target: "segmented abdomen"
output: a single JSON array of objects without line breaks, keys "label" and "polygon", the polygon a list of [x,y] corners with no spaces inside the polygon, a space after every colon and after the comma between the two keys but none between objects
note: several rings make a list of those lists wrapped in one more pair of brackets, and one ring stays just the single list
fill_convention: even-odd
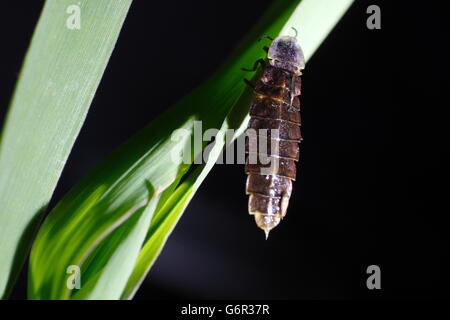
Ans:
[{"label": "segmented abdomen", "polygon": [[[299,99],[301,83],[297,75],[282,69],[268,65],[264,67],[263,74],[255,89],[256,97],[250,108],[250,120],[248,128],[253,130],[247,130],[246,150],[247,154],[246,169],[247,176],[246,192],[249,196],[249,213],[255,216],[256,224],[267,233],[280,222],[286,213],[287,208],[292,189],[292,182],[296,176],[296,163],[299,158],[299,143],[302,139],[300,131],[300,104]],[[278,137],[273,135],[272,129],[278,129]],[[265,150],[261,150],[261,146],[266,146]],[[268,129],[266,134],[262,129]]]}]

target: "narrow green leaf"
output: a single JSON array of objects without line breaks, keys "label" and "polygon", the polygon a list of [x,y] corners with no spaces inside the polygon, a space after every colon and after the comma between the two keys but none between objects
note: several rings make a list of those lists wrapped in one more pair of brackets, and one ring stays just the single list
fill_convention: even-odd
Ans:
[{"label": "narrow green leaf", "polygon": [[[9,110],[2,135],[0,149],[0,297],[5,297],[20,269],[34,235],[36,226],[49,201],[59,177],[83,122],[117,39],[124,20],[132,0],[77,0],[47,0],[34,33]],[[80,28],[77,24],[78,12],[79,7]]]},{"label": "narrow green leaf", "polygon": [[[351,0],[337,0],[325,7],[326,0],[303,0],[298,7],[298,1],[277,0],[218,72],[122,146],[76,186],[52,211],[42,227],[33,248],[30,263],[29,298],[59,299],[83,297],[89,297],[90,292],[95,292],[96,298],[117,297],[128,299],[133,296],[142,280],[157,257],[167,238],[192,197],[214,164],[226,142],[224,132],[229,128],[237,129],[236,136],[245,130],[248,119],[248,104],[252,97],[252,91],[244,85],[243,78],[252,76],[240,71],[241,67],[250,66],[259,58],[264,57],[263,44],[256,40],[263,34],[275,35],[288,31],[293,26],[299,30],[301,43],[307,56],[311,56],[349,5]],[[136,260],[133,256],[128,262],[133,268],[125,271],[112,252],[121,249],[122,242],[111,240],[106,244],[119,228],[133,229],[136,224],[130,223],[130,227],[123,227],[149,204],[149,184],[161,194],[153,215],[144,243],[139,236],[129,243],[129,250],[138,245],[141,250]],[[178,164],[171,159],[174,150],[191,150],[191,160],[201,152],[191,145],[196,120],[202,120],[202,133],[209,128],[220,128],[215,144],[206,163],[200,165],[186,177],[190,165]],[[70,265],[79,265],[81,269],[82,287],[79,291],[69,292],[66,286],[66,268]],[[105,288],[99,280],[103,269],[108,275],[114,274],[122,279],[125,272],[129,278],[125,288],[119,293],[119,288]],[[171,139],[172,131],[183,128],[187,131],[181,142]],[[312,34],[302,40],[303,28],[309,29]],[[93,255],[100,257],[97,262]],[[215,112],[210,112],[212,105]]]}]

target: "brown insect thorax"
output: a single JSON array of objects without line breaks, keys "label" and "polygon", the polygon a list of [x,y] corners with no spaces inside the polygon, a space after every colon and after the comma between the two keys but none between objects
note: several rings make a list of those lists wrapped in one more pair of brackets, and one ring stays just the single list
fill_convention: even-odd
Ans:
[{"label": "brown insect thorax", "polygon": [[249,213],[254,216],[257,226],[265,231],[267,237],[270,230],[277,226],[286,213],[292,190],[292,182],[296,177],[296,163],[299,159],[299,144],[302,139],[300,131],[300,105],[299,96],[301,92],[301,82],[300,77],[304,64],[303,54],[296,38],[285,36],[274,39],[268,51],[269,64],[264,66],[263,73],[254,90],[256,96],[250,107],[250,120],[247,131],[246,151],[247,155],[246,164],[247,181],[246,186],[246,192],[249,196]]}]

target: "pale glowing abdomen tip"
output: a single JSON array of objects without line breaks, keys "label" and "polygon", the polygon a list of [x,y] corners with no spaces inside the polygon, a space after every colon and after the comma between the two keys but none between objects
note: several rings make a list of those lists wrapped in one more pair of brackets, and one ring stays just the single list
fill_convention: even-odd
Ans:
[{"label": "pale glowing abdomen tip", "polygon": [[257,226],[264,231],[266,235],[266,239],[267,239],[270,231],[274,228],[280,223],[281,219],[279,215],[271,215],[263,214],[255,211],[254,215]]}]

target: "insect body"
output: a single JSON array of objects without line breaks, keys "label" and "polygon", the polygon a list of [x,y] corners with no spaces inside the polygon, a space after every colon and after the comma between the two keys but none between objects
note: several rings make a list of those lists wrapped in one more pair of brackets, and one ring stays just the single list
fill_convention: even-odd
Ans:
[{"label": "insect body", "polygon": [[246,192],[249,196],[249,213],[254,216],[257,226],[265,231],[267,239],[270,230],[277,226],[286,213],[292,189],[292,182],[296,176],[296,163],[299,159],[299,143],[302,139],[300,132],[300,106],[299,97],[301,88],[300,76],[305,64],[302,51],[295,37],[283,36],[275,38],[268,50],[268,56],[269,64],[264,66],[261,78],[254,88],[256,97],[250,107],[250,120],[247,131],[246,153],[247,151],[246,170],[247,176]]}]

